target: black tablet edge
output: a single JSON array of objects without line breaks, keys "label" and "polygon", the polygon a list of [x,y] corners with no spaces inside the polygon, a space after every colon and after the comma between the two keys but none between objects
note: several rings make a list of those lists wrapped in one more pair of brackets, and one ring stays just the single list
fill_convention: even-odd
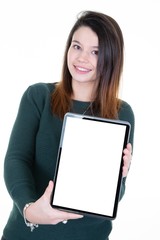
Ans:
[{"label": "black tablet edge", "polygon": [[91,116],[84,115],[67,112],[64,117],[64,120],[62,128],[62,132],[60,141],[59,148],[57,156],[57,160],[54,177],[54,186],[51,197],[51,205],[52,207],[57,209],[63,211],[71,212],[76,214],[80,214],[88,216],[98,217],[108,219],[113,220],[116,218],[117,214],[119,200],[121,189],[122,182],[123,176],[122,177],[123,159],[123,151],[122,154],[119,173],[118,179],[118,182],[116,191],[115,204],[114,202],[113,215],[111,216],[105,215],[97,213],[84,211],[85,210],[79,210],[71,208],[60,206],[53,204],[55,190],[57,177],[58,175],[58,170],[62,148],[62,141],[64,134],[64,130],[67,119],[67,117],[76,117],[81,118],[85,120],[91,120],[96,121],[109,122],[115,124],[125,125],[126,127],[125,136],[124,140],[123,149],[125,148],[129,140],[130,130],[131,130],[131,126],[129,122],[117,119],[110,119],[102,118]]}]

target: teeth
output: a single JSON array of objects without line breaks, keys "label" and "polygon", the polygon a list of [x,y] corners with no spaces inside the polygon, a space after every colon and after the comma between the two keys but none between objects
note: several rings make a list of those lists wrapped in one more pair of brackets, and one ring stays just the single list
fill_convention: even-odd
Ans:
[{"label": "teeth", "polygon": [[80,67],[76,67],[78,70],[87,72],[88,71],[90,70]]}]

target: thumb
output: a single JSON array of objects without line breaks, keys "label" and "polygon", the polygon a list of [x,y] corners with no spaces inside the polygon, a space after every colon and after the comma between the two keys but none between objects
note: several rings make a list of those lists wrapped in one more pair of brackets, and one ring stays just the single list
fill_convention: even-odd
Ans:
[{"label": "thumb", "polygon": [[53,181],[49,181],[48,185],[44,193],[44,197],[48,199],[50,199],[53,189],[53,185],[54,187]]}]

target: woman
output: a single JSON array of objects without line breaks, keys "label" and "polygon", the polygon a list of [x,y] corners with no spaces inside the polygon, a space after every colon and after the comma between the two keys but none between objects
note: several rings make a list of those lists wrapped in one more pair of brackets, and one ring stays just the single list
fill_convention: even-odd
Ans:
[{"label": "woman", "polygon": [[3,239],[10,240],[26,239],[27,240],[39,240],[44,239],[51,240],[61,240],[65,239],[74,240],[104,240],[108,239],[112,226],[111,221],[93,217],[83,216],[67,212],[60,211],[52,208],[50,204],[50,199],[54,184],[52,180],[54,171],[56,164],[56,160],[64,114],[68,111],[83,114],[99,116],[104,118],[119,119],[129,121],[131,125],[131,132],[129,142],[124,151],[124,156],[123,177],[120,200],[124,194],[126,178],[131,161],[134,130],[134,114],[129,104],[117,98],[123,64],[123,36],[120,27],[114,19],[102,13],[87,11],[80,14],[69,35],[64,56],[64,60],[61,81],[57,83],[40,83],[30,86],[25,92],[22,97],[18,113],[11,135],[4,165],[4,172],[5,182],[10,195],[13,200],[13,208],[3,232]]}]

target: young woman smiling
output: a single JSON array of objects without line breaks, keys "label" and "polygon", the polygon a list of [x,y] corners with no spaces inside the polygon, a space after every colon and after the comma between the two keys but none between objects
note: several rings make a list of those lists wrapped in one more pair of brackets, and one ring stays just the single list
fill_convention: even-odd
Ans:
[{"label": "young woman smiling", "polygon": [[4,229],[2,239],[11,240],[85,240],[108,240],[112,229],[112,221],[94,217],[90,217],[57,210],[51,207],[50,203],[50,199],[54,184],[52,180],[57,158],[57,154],[60,138],[64,114],[69,111],[77,113],[98,116],[106,118],[125,120],[131,123],[131,132],[129,142],[124,151],[123,181],[122,182],[120,200],[124,194],[126,179],[132,156],[132,150],[134,134],[134,114],[130,105],[126,102],[118,98],[121,75],[123,67],[123,50],[124,46],[122,33],[120,28],[116,21],[111,17],[103,13],[90,11],[85,11],[80,14],[69,34],[64,55],[61,80],[54,83],[37,83],[28,87],[24,93],[21,100],[16,120],[14,124],[5,158],[4,167],[4,175],[6,186],[10,195],[13,200],[13,207],[7,223]]}]

